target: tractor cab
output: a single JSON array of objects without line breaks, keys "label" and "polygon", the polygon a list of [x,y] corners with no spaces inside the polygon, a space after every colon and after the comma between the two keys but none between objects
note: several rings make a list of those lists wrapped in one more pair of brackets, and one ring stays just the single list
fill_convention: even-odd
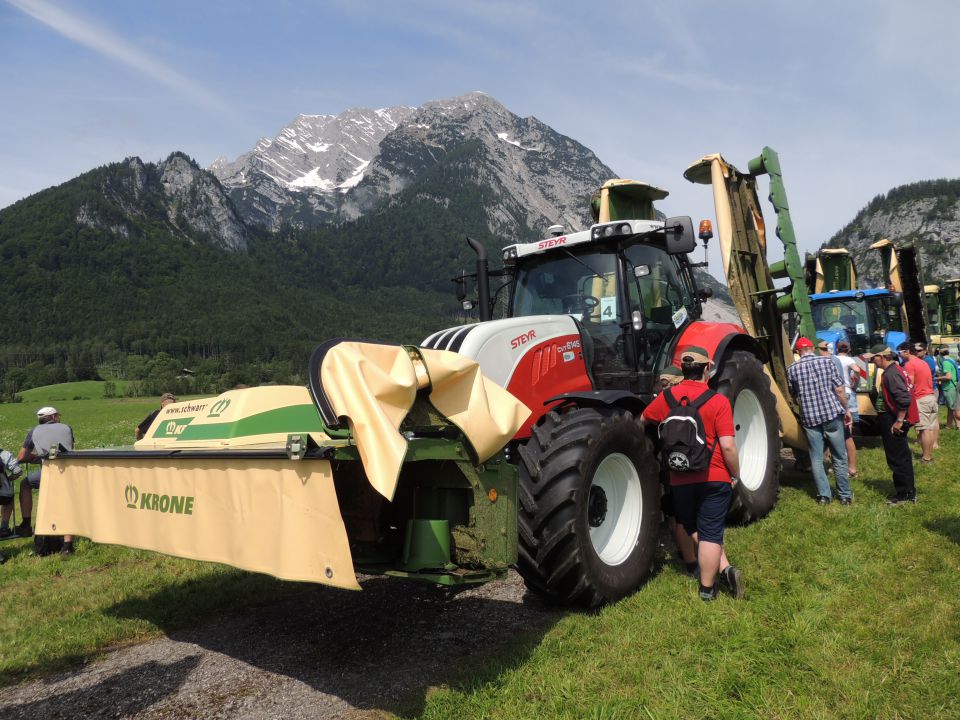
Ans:
[{"label": "tractor cab", "polygon": [[864,354],[875,344],[884,343],[893,349],[908,339],[902,327],[901,310],[903,304],[902,295],[883,289],[833,291],[811,295],[810,300],[817,337],[833,344],[834,348],[841,341],[849,342],[852,355]]},{"label": "tractor cab", "polygon": [[696,244],[690,218],[676,218],[663,222],[648,220],[621,220],[593,225],[589,230],[505,248],[503,261],[514,270],[508,313],[511,318],[545,315],[566,315],[574,320],[580,332],[585,366],[596,389],[625,388],[642,395],[651,393],[655,376],[668,362],[673,341],[688,323],[700,317],[701,306],[685,255]]}]

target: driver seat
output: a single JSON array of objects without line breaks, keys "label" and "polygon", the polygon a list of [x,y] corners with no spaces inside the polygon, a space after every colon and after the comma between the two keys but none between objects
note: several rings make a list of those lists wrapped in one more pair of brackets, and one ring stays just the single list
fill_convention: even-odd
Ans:
[{"label": "driver seat", "polygon": [[672,326],[673,324],[673,314],[674,312],[672,306],[668,305],[664,306],[657,306],[650,309],[650,322],[654,324]]}]

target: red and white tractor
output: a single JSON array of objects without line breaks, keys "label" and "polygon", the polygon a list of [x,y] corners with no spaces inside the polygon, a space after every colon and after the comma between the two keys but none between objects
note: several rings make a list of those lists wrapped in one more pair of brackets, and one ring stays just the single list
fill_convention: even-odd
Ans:
[{"label": "red and white tractor", "polygon": [[[782,377],[787,344],[779,320],[763,334],[735,324],[700,320],[708,290],[697,289],[689,256],[697,242],[689,216],[654,220],[653,201],[667,196],[666,190],[631,181],[610,181],[601,190],[594,207],[597,222],[588,229],[503,248],[504,270],[489,272],[483,246],[468,240],[479,256],[476,276],[460,274],[460,285],[475,276],[481,321],[437,332],[425,339],[422,347],[454,351],[476,360],[486,376],[500,384],[534,411],[507,449],[520,470],[518,569],[530,588],[558,602],[591,606],[616,599],[634,590],[650,570],[658,542],[661,490],[659,465],[653,444],[636,421],[654,395],[659,374],[691,345],[707,349],[714,362],[710,385],[732,401],[742,473],[730,519],[743,522],[766,515],[778,501],[782,423],[777,410],[794,417],[782,386],[770,378]],[[503,291],[509,293],[504,319],[491,320],[490,275],[507,278]],[[718,212],[722,240],[733,231],[727,213]],[[700,236],[705,242],[713,233],[702,224]],[[794,419],[791,436],[802,446]],[[756,249],[765,262],[765,247]]]}]

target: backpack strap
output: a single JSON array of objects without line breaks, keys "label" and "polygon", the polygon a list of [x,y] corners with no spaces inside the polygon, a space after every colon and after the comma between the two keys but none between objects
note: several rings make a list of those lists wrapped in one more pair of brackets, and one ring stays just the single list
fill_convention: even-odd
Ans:
[{"label": "backpack strap", "polygon": [[[689,407],[693,408],[699,414],[700,409],[718,393],[708,387],[696,400],[690,403]],[[719,443],[719,435],[715,435],[715,440],[712,446],[708,445],[711,459]]]},{"label": "backpack strap", "polygon": [[699,409],[713,398],[717,393],[709,388],[704,391],[701,394],[696,400],[690,403],[690,407],[699,411]]},{"label": "backpack strap", "polygon": [[678,406],[679,403],[672,393],[672,388],[666,388],[663,392],[664,397],[667,404],[670,410],[671,410]]}]

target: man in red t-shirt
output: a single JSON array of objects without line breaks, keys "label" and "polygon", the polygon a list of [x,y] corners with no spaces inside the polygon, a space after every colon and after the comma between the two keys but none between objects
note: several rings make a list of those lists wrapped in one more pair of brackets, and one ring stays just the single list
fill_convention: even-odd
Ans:
[{"label": "man in red t-shirt", "polygon": [[936,437],[936,431],[939,427],[939,411],[934,394],[933,379],[933,374],[929,366],[925,362],[915,355],[911,354],[912,349],[909,343],[903,343],[897,347],[903,364],[902,368],[910,388],[912,397],[916,401],[920,419],[917,424],[918,436],[922,451],[921,462],[927,463],[932,462],[932,452]]},{"label": "man in red t-shirt", "polygon": [[[736,598],[743,596],[743,580],[741,572],[729,563],[723,550],[723,540],[725,521],[732,498],[732,483],[739,473],[739,465],[732,409],[728,399],[717,393],[698,410],[704,427],[706,445],[713,450],[709,467],[701,471],[681,472],[670,470],[670,483],[676,517],[697,544],[700,573],[700,597],[704,600],[714,600],[717,594],[716,581],[718,572]],[[681,353],[681,370],[684,380],[675,386],[664,390],[644,411],[641,419],[644,424],[661,424],[671,412],[665,396],[669,392],[675,400],[693,402],[709,388],[706,382],[712,364],[706,350],[692,345]]]}]

